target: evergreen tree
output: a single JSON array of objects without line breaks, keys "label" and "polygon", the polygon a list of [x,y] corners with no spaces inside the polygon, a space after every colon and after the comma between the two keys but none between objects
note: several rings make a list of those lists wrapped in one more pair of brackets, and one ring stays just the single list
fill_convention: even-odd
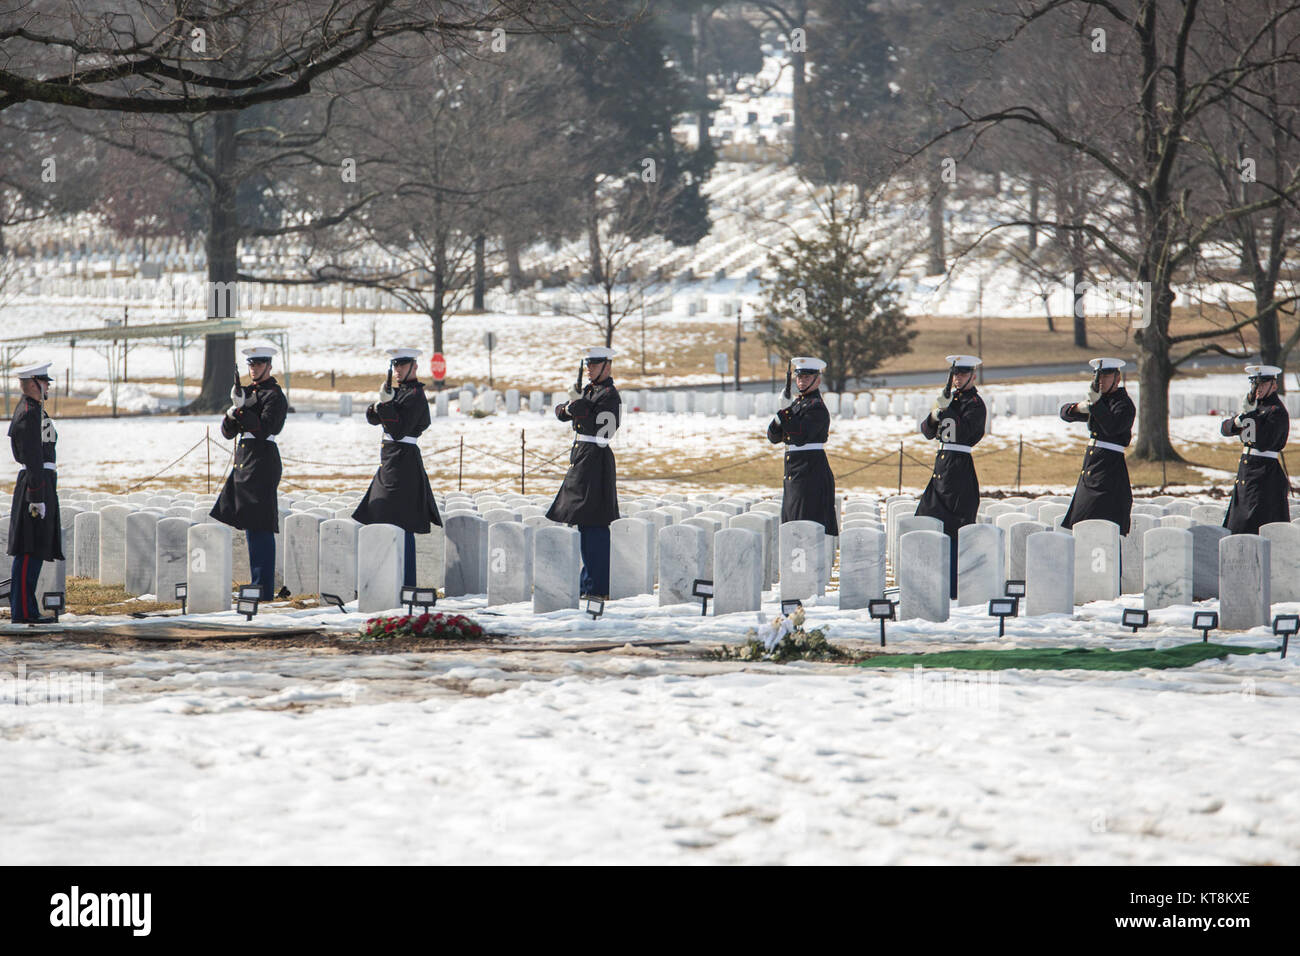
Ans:
[{"label": "evergreen tree", "polygon": [[899,296],[886,261],[867,252],[859,232],[860,217],[845,217],[832,200],[818,235],[790,241],[770,257],[774,276],[762,283],[768,312],[760,321],[760,339],[781,356],[810,355],[823,358],[829,364],[824,377],[830,391],[843,391],[847,382],[865,376],[889,358],[909,352],[917,333],[899,304]]}]

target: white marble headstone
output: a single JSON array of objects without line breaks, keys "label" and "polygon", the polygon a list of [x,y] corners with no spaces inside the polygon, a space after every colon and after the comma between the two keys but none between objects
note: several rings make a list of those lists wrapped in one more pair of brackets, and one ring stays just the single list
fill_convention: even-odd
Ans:
[{"label": "white marble headstone", "polygon": [[1219,573],[1219,603],[1220,627],[1224,630],[1243,630],[1271,623],[1271,541],[1267,538],[1251,534],[1233,534],[1222,538],[1219,543],[1220,566]]},{"label": "white marble headstone", "polygon": [[841,610],[866,608],[870,600],[882,598],[886,582],[886,536],[882,530],[867,528],[848,528],[841,532],[840,543],[839,606]]},{"label": "white marble headstone", "polygon": [[358,611],[362,613],[383,611],[398,608],[401,604],[401,590],[404,578],[404,530],[397,526],[386,524],[372,524],[359,527],[357,543],[357,591]]},{"label": "white marble headstone", "polygon": [[1191,605],[1193,600],[1193,540],[1190,530],[1170,527],[1158,527],[1149,529],[1143,536],[1143,605],[1148,611],[1179,605]]},{"label": "white marble headstone", "polygon": [[1075,560],[1075,604],[1084,604],[1094,601],[1115,600],[1120,595],[1120,541],[1119,526],[1110,520],[1088,519],[1074,524],[1072,528],[1076,551]]},{"label": "white marble headstone", "polygon": [[126,520],[131,511],[128,507],[120,505],[107,505],[99,511],[100,519],[99,544],[99,580],[102,585],[124,585],[126,565]]},{"label": "white marble headstone", "polygon": [[824,583],[826,576],[823,566],[826,559],[826,538],[824,526],[818,522],[802,520],[782,523],[779,530],[779,546],[780,592],[781,600],[803,600],[824,594]]},{"label": "white marble headstone", "polygon": [[188,553],[186,573],[187,585],[187,612],[192,613],[210,613],[230,610],[232,603],[232,529],[228,526],[213,522],[193,525],[188,529],[187,542]]},{"label": "white marble headstone", "polygon": [[319,593],[335,594],[347,604],[357,598],[357,557],[358,535],[361,525],[349,517],[324,520],[319,527],[318,579]]},{"label": "white marble headstone", "polygon": [[578,607],[580,598],[580,570],[581,566],[580,535],[576,528],[560,526],[534,528],[533,613],[544,613]]},{"label": "white marble headstone", "polygon": [[950,539],[942,531],[932,530],[903,531],[899,539],[899,619],[918,619],[938,622],[947,621],[950,611]]},{"label": "white marble headstone", "polygon": [[1026,616],[1060,613],[1073,616],[1074,606],[1074,580],[1075,546],[1073,536],[1059,531],[1034,533],[1028,536],[1026,544],[1026,597],[1024,603]]},{"label": "white marble headstone", "polygon": [[167,517],[158,521],[156,529],[155,566],[155,593],[159,601],[170,602],[175,600],[175,585],[187,581],[188,531],[192,524],[187,517]]},{"label": "white marble headstone", "polygon": [[94,579],[98,579],[99,543],[99,531],[101,512],[91,510],[77,515],[74,520],[73,576]]},{"label": "white marble headstone", "polygon": [[1004,596],[1006,563],[1004,551],[1005,534],[1000,526],[985,524],[969,524],[960,528],[958,536],[958,581],[957,604],[961,606],[986,604],[990,600]]},{"label": "white marble headstone", "polygon": [[133,512],[126,517],[126,568],[124,576],[124,589],[129,595],[156,594],[156,532],[158,519],[155,515],[145,512]]},{"label": "white marble headstone", "polygon": [[521,522],[509,521],[498,521],[490,524],[487,590],[487,603],[490,606],[531,601],[533,588],[533,528]]},{"label": "white marble headstone", "polygon": [[679,523],[665,527],[658,532],[658,551],[659,579],[658,602],[660,606],[694,602],[698,599],[693,596],[694,580],[705,579],[713,572],[711,566],[706,564],[707,545],[706,536],[710,533],[698,526]]}]

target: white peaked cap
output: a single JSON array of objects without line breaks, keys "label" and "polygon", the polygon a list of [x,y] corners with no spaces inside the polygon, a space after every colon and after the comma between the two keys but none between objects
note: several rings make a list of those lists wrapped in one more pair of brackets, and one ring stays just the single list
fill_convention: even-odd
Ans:
[{"label": "white peaked cap", "polygon": [[1100,357],[1089,360],[1089,366],[1095,370],[1100,371],[1106,371],[1122,369],[1127,365],[1126,361],[1118,358],[1106,357]]},{"label": "white peaked cap", "polygon": [[270,359],[276,354],[276,350],[268,346],[260,346],[247,348],[242,350],[242,354],[249,359]]},{"label": "white peaked cap", "polygon": [[816,372],[822,372],[826,367],[826,362],[820,359],[813,357],[795,357],[791,359],[791,364],[796,371],[803,370],[808,370]]},{"label": "white peaked cap", "polygon": [[982,360],[979,357],[967,355],[947,355],[944,360],[951,366],[962,368],[973,368],[982,364]]},{"label": "white peaked cap", "polygon": [[405,360],[415,360],[420,356],[421,350],[413,348],[393,348],[386,351],[390,357],[390,361]]},{"label": "white peaked cap", "polygon": [[52,364],[51,362],[41,362],[21,367],[15,370],[15,376],[21,379],[49,378],[48,371]]},{"label": "white peaked cap", "polygon": [[1270,365],[1251,365],[1245,367],[1246,374],[1251,376],[1268,377],[1276,377],[1282,374],[1282,368]]},{"label": "white peaked cap", "polygon": [[607,361],[613,358],[616,354],[615,350],[609,347],[591,347],[586,350],[584,358],[587,362],[596,361]]}]

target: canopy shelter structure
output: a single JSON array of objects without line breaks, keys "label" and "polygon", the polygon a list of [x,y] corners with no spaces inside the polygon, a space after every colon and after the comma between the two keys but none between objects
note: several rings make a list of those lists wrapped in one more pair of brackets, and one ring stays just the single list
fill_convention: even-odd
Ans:
[{"label": "canopy shelter structure", "polygon": [[246,327],[239,318],[216,318],[200,321],[152,323],[130,326],[119,319],[106,321],[102,327],[52,331],[0,340],[0,375],[3,379],[4,413],[6,417],[12,414],[11,391],[16,391],[16,383],[12,382],[11,370],[21,364],[24,351],[45,346],[67,344],[71,352],[68,374],[71,381],[75,364],[75,349],[79,343],[88,344],[107,359],[110,393],[115,397],[124,375],[126,354],[132,346],[143,341],[167,343],[171,350],[179,404],[184,404],[185,367],[184,358],[186,347],[212,334],[232,334],[246,338],[253,334],[274,344],[280,353],[277,363],[282,371],[282,385],[287,400],[290,389],[290,365],[289,330],[282,328]]}]

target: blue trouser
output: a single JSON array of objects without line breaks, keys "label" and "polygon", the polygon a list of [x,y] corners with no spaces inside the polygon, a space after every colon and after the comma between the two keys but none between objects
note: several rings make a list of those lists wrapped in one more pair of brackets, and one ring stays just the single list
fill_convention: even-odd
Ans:
[{"label": "blue trouser", "polygon": [[11,570],[10,591],[11,620],[15,622],[36,620],[42,615],[36,593],[37,583],[43,563],[42,559],[36,558],[29,554],[21,554],[14,557]]},{"label": "blue trouser", "polygon": [[607,596],[609,592],[610,535],[608,526],[579,525],[581,554],[583,565],[580,580],[580,591],[584,594]]},{"label": "blue trouser", "polygon": [[404,586],[413,587],[417,585],[416,547],[415,536],[414,532],[406,531],[405,535],[404,552]]},{"label": "blue trouser", "polygon": [[262,601],[270,601],[274,596],[275,566],[275,543],[273,531],[245,531],[248,549],[251,577],[250,583],[259,587]]}]

